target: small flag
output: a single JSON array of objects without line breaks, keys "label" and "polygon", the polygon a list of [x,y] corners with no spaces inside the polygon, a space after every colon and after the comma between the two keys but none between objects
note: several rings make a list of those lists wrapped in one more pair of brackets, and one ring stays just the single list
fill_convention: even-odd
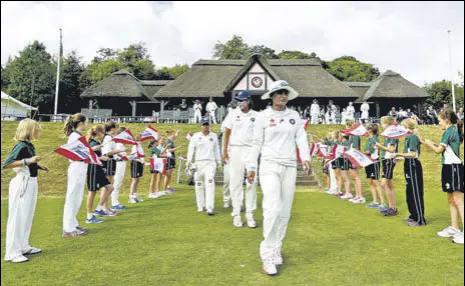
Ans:
[{"label": "small flag", "polygon": [[358,136],[367,136],[369,135],[367,130],[362,124],[358,123],[357,123],[350,128],[345,130],[339,132],[347,135]]},{"label": "small flag", "polygon": [[140,143],[136,143],[138,144],[133,146],[131,151],[131,155],[136,155],[138,159],[139,158],[144,158],[145,156],[144,151]]},{"label": "small flag", "polygon": [[96,164],[102,166],[102,164],[98,158],[97,154],[93,151],[91,146],[88,143],[84,136],[81,136],[79,139],[61,146],[55,150],[55,152],[73,161],[83,161],[86,163]]},{"label": "small flag", "polygon": [[402,137],[412,133],[412,131],[408,130],[401,126],[396,124],[394,126],[394,124],[385,129],[387,130],[385,130],[381,135],[383,137],[394,139],[398,139]]},{"label": "small flag", "polygon": [[352,149],[345,151],[342,155],[347,158],[351,162],[354,167],[359,168],[364,168],[376,162],[376,161],[371,158],[367,155],[360,151],[352,148]]},{"label": "small flag", "polygon": [[317,155],[318,152],[321,144],[319,143],[312,143],[310,150],[310,155],[313,156]]},{"label": "small flag", "polygon": [[335,156],[337,145],[333,146],[333,147],[328,145],[320,144],[320,146],[317,152],[317,155],[325,159],[329,160],[333,160],[335,157]]},{"label": "small flag", "polygon": [[113,136],[113,141],[116,142],[124,144],[132,145],[136,145],[137,143],[134,137],[129,129],[127,129],[122,132],[114,137]]},{"label": "small flag", "polygon": [[149,125],[148,126],[144,131],[141,136],[140,142],[141,141],[142,142],[146,140],[158,140],[158,131]]},{"label": "small flag", "polygon": [[156,171],[157,171],[162,174],[165,174],[166,172],[165,166],[166,166],[167,159],[165,158],[150,158],[150,166],[151,170]]},{"label": "small flag", "polygon": [[304,123],[304,129],[307,130],[310,123],[310,120],[306,120]]}]

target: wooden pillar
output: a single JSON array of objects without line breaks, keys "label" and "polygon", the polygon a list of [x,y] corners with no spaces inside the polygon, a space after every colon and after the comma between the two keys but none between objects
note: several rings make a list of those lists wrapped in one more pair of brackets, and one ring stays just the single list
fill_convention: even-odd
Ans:
[{"label": "wooden pillar", "polygon": [[132,115],[133,117],[136,116],[136,110],[137,102],[134,100],[130,101],[129,102],[132,107]]},{"label": "wooden pillar", "polygon": [[380,105],[378,100],[376,103],[376,116],[379,120],[380,116]]},{"label": "wooden pillar", "polygon": [[93,105],[93,101],[91,98],[89,101],[89,110],[92,110]]}]

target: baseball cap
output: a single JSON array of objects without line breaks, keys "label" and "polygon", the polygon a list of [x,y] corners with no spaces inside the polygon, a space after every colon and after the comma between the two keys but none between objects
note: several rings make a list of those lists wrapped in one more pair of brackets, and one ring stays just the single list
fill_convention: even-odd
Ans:
[{"label": "baseball cap", "polygon": [[200,124],[201,126],[205,125],[209,125],[210,124],[208,120],[208,119],[203,118],[203,119],[200,120]]},{"label": "baseball cap", "polygon": [[242,92],[238,92],[240,93],[238,94],[233,98],[236,99],[238,101],[243,101],[247,100],[250,95],[251,94],[247,91],[240,91]]}]

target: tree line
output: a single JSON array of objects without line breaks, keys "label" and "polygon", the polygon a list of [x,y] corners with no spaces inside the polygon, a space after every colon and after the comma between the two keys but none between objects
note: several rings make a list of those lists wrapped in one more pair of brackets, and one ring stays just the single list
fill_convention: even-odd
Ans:
[{"label": "tree line", "polygon": [[[160,80],[175,79],[189,69],[188,65],[176,65],[172,67],[164,67],[156,68],[149,54],[145,43],[140,42],[132,44],[122,49],[101,48],[96,51],[96,55],[89,64],[85,65],[75,50],[62,57],[60,65],[60,80],[58,113],[65,113],[79,112],[84,105],[80,95],[86,88],[109,76],[114,72],[123,69],[131,73],[137,78],[143,80]],[[1,89],[11,96],[30,105],[39,107],[39,113],[53,113],[56,79],[57,57],[53,57],[48,53],[44,44],[39,41],[35,41],[19,52],[19,56],[9,57],[5,67],[1,66]],[[213,59],[247,59],[254,54],[260,54],[268,59],[315,59],[321,62],[323,68],[340,81],[370,82],[376,79],[380,74],[379,70],[372,64],[362,62],[351,56],[342,56],[330,61],[321,60],[315,52],[308,53],[294,50],[284,50],[278,53],[272,48],[262,45],[248,45],[239,35],[233,35],[232,39],[224,43],[218,42],[214,46],[212,55]],[[427,104],[439,107],[445,102],[451,102],[451,89],[450,82],[446,80],[440,80],[423,86],[432,96],[426,100]],[[458,105],[463,107],[463,74],[461,74],[461,82],[455,85],[455,89]]]}]

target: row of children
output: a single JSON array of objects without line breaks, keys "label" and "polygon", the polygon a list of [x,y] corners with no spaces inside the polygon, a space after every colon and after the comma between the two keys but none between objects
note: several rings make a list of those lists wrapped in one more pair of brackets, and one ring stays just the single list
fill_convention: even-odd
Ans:
[{"label": "row of children", "polygon": [[[144,151],[139,141],[132,147],[131,155],[127,156],[128,149],[121,143],[117,143],[112,140],[114,136],[126,130],[126,128],[117,126],[115,122],[111,121],[103,125],[95,125],[88,131],[86,140],[103,165],[88,163],[83,161],[69,160],[69,166],[67,172],[67,188],[63,216],[63,238],[83,236],[88,233],[88,229],[79,225],[77,215],[83,200],[86,181],[88,189],[86,223],[103,223],[95,216],[117,216],[119,211],[127,209],[119,201],[119,195],[126,170],[127,160],[131,161],[131,174],[132,180],[129,197],[129,203],[137,203],[143,201],[137,194],[137,187],[144,170]],[[41,253],[41,249],[29,246],[29,239],[38,193],[37,175],[39,170],[48,171],[47,167],[38,164],[42,158],[36,155],[35,147],[30,141],[39,139],[42,127],[35,121],[28,118],[19,123],[15,136],[17,143],[3,163],[3,168],[12,168],[17,175],[11,180],[9,187],[9,208],[6,235],[6,247],[5,260],[17,263],[29,261],[25,255]],[[151,178],[149,198],[156,198],[174,191],[170,186],[172,170],[175,166],[174,153],[177,149],[174,145],[174,141],[180,130],[175,133],[170,131],[167,138],[162,136],[148,144],[153,157],[166,157],[166,165],[163,172],[151,170]],[[88,123],[85,115],[77,113],[67,119],[64,128],[64,132],[68,137],[68,143],[79,140],[88,128]],[[100,199],[95,210],[93,209],[96,193],[101,190]],[[162,191],[162,175],[165,179]],[[111,197],[111,208],[107,205]],[[135,139],[141,140],[141,133]]]},{"label": "row of children", "polygon": [[[402,151],[399,151],[399,139],[385,138],[382,145],[379,139],[379,125],[371,124],[366,127],[369,137],[362,152],[370,157],[375,162],[364,168],[369,183],[373,200],[367,207],[377,209],[385,216],[396,216],[399,212],[397,208],[395,188],[393,182],[394,168],[400,161],[404,161],[404,176],[406,184],[406,197],[409,215],[404,221],[411,227],[426,226],[424,197],[423,168],[420,159],[421,145],[425,145],[434,152],[442,155],[442,190],[447,194],[451,217],[451,225],[443,230],[438,232],[438,236],[452,238],[453,242],[463,245],[464,237],[463,231],[459,230],[458,220],[460,216],[463,226],[464,221],[463,198],[464,186],[463,163],[460,157],[460,145],[463,140],[463,122],[459,121],[457,115],[452,111],[446,111],[439,114],[439,126],[443,133],[441,141],[437,144],[430,140],[422,138],[418,130],[416,121],[412,119],[404,119],[400,125],[407,131]],[[336,159],[323,160],[323,169],[328,187],[324,192],[356,204],[362,204],[366,202],[362,189],[361,177],[357,168],[352,165],[349,159],[340,154],[336,154]],[[353,148],[361,150],[360,136],[350,136],[343,132],[329,132],[326,139],[315,138],[327,145],[342,145],[349,149]],[[391,126],[396,124],[394,118],[387,116],[381,118],[381,127],[384,131]],[[355,188],[355,197],[351,191],[351,178]],[[348,129],[355,124],[352,120],[346,123]]]}]

